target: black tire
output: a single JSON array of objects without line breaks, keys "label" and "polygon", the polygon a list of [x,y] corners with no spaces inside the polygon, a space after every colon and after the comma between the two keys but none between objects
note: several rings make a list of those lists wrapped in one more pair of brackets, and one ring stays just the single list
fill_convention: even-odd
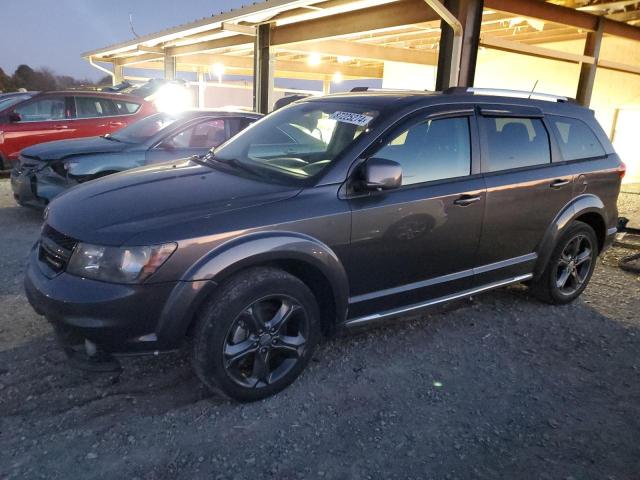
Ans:
[{"label": "black tire", "polygon": [[308,364],[320,338],[320,317],[316,299],[306,284],[296,277],[277,268],[265,267],[256,267],[242,271],[228,279],[200,310],[194,334],[192,348],[192,359],[194,370],[203,383],[212,391],[242,402],[258,400],[272,395],[284,389],[296,379]]},{"label": "black tire", "polygon": [[546,267],[539,279],[531,282],[530,288],[533,295],[543,301],[551,304],[560,305],[572,302],[584,291],[594,271],[599,250],[597,238],[593,228],[587,224],[579,221],[574,221],[562,235],[557,243]]}]

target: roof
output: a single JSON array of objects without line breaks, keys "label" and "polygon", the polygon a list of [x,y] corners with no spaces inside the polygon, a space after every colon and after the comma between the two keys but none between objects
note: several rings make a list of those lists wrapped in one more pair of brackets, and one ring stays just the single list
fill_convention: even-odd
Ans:
[{"label": "roof", "polygon": [[[382,78],[386,61],[432,66],[437,66],[441,19],[423,0],[269,0],[218,14],[113,45],[83,53],[89,60],[111,62],[119,66],[163,70],[165,57],[174,57],[177,71],[206,72],[215,64],[222,64],[228,74],[253,75],[253,47],[256,25],[267,23],[271,25],[271,42],[274,60],[274,77],[325,80],[338,73],[343,79]],[[550,2],[539,0],[484,0],[480,45],[484,48],[520,53],[577,64],[591,64],[595,58],[574,50],[546,46],[568,41],[584,41],[589,32],[597,30],[602,20],[604,34],[640,41],[640,28],[634,26],[640,19],[640,0],[554,0]],[[623,65],[624,60],[600,59],[598,67],[640,74],[639,65]]]}]

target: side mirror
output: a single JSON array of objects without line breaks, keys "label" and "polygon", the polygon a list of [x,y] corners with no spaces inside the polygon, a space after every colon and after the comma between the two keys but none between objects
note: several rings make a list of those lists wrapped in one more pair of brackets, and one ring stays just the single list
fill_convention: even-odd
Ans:
[{"label": "side mirror", "polygon": [[374,157],[367,160],[365,164],[364,177],[364,182],[368,190],[389,190],[399,188],[402,184],[402,168],[399,163],[387,159]]},{"label": "side mirror", "polygon": [[12,122],[19,122],[22,120],[21,115],[15,112],[11,112],[10,114],[9,112],[9,121]]}]

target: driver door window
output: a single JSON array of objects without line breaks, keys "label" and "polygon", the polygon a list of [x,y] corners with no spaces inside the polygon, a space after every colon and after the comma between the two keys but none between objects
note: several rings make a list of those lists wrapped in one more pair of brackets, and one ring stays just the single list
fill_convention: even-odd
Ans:
[{"label": "driver door window", "polygon": [[432,181],[466,176],[470,174],[471,168],[471,155],[469,121],[466,117],[440,119],[419,121],[396,135],[373,156],[395,161],[401,165],[403,173],[403,185],[410,185]]}]

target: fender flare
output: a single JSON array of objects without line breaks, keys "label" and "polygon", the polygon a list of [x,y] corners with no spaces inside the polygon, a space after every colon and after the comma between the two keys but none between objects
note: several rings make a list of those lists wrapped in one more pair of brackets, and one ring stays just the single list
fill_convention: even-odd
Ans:
[{"label": "fender flare", "polygon": [[255,265],[279,261],[296,261],[305,263],[319,272],[325,277],[332,290],[336,311],[335,323],[346,320],[349,291],[347,276],[342,264],[334,252],[324,243],[310,236],[301,233],[282,231],[266,231],[241,236],[222,244],[202,257],[185,273],[169,297],[162,312],[156,331],[159,339],[169,341],[184,337],[195,314],[206,298],[210,296],[225,278],[242,269]]},{"label": "fender flare", "polygon": [[538,249],[538,259],[534,272],[534,279],[540,278],[546,266],[558,240],[568,226],[577,218],[586,213],[597,213],[603,220],[605,225],[609,225],[609,221],[604,204],[597,196],[590,194],[583,194],[571,200],[559,213],[547,229]]}]

